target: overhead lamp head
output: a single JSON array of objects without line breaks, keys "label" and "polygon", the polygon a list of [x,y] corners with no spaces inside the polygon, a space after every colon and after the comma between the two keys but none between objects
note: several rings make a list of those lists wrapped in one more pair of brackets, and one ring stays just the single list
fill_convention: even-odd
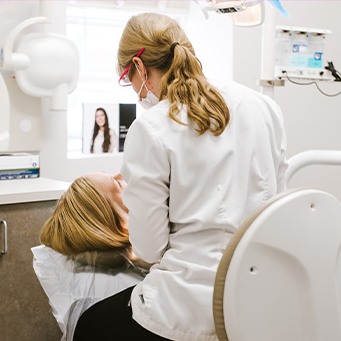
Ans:
[{"label": "overhead lamp head", "polygon": [[[254,26],[262,24],[264,19],[264,7],[263,0],[206,0],[204,6],[202,3],[201,7],[207,19],[208,17],[208,12],[213,11],[220,14],[230,14],[235,25],[240,26]],[[195,0],[199,4],[200,6],[200,0]]]},{"label": "overhead lamp head", "polygon": [[207,0],[208,4],[207,8],[208,10],[212,10],[219,13],[233,13],[245,11],[248,7],[255,5],[261,2],[263,0],[211,0]]},{"label": "overhead lamp head", "polygon": [[246,7],[247,8],[243,11],[239,11],[231,14],[234,25],[239,26],[248,27],[261,25],[264,21],[264,2],[262,1],[259,2],[253,1],[253,4]]},{"label": "overhead lamp head", "polygon": [[[194,0],[201,8],[204,13],[206,18],[208,18],[209,12],[213,11],[220,14],[229,14],[233,21],[234,25],[247,27],[261,25],[264,21],[265,12],[264,7],[264,0]],[[269,2],[284,15],[288,17],[288,14],[284,8],[279,0],[269,0]]]}]

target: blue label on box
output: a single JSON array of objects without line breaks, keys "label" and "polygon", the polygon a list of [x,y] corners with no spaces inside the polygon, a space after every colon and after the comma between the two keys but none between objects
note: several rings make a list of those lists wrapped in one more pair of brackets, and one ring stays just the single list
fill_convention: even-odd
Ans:
[{"label": "blue label on box", "polygon": [[17,179],[34,178],[38,178],[39,176],[39,168],[33,168],[31,169],[27,169],[7,170],[0,170],[0,180],[12,180]]}]

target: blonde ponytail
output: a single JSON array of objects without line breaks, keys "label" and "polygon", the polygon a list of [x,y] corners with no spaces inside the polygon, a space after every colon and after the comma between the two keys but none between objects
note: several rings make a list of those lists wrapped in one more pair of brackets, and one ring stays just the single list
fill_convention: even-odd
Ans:
[{"label": "blonde ponytail", "polygon": [[[160,100],[166,98],[170,101],[169,117],[173,120],[183,125],[178,114],[185,105],[189,119],[194,123],[196,131],[200,135],[208,131],[216,136],[221,134],[229,123],[230,115],[227,105],[220,93],[207,80],[203,73],[200,61],[196,58],[194,50],[184,31],[175,20],[165,15],[153,13],[143,13],[131,18],[125,28],[121,37],[118,53],[118,72],[121,73],[131,63],[133,58],[141,48],[146,48],[140,57],[146,67],[152,67],[164,72],[162,79]],[[136,68],[131,68],[130,80]]]},{"label": "blonde ponytail", "polygon": [[196,130],[200,136],[208,130],[212,132],[216,136],[221,134],[227,126],[230,117],[228,108],[224,100],[218,91],[208,82],[203,73],[200,61],[191,52],[187,47],[179,44],[175,46],[173,62],[168,70],[163,77],[162,81],[162,97],[167,97],[171,104],[169,114],[172,119],[181,124],[178,116],[179,110],[178,103],[186,105],[188,117],[195,123]]}]

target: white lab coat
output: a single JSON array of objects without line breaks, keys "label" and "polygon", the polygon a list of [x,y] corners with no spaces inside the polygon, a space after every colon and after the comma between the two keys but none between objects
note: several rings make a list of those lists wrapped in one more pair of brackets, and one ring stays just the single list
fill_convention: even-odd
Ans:
[{"label": "white lab coat", "polygon": [[227,129],[218,138],[208,132],[198,137],[184,110],[179,116],[186,125],[180,125],[168,117],[169,100],[164,100],[138,117],[131,126],[126,139],[123,164],[121,172],[128,185],[122,198],[129,211],[129,228],[131,242],[136,255],[148,262],[156,262],[144,280],[134,288],[131,299],[134,319],[145,328],[168,339],[186,341],[217,340],[214,328],[212,308],[212,296],[216,270],[223,252],[233,233],[247,216],[258,206],[284,188],[284,175],[287,165],[284,154],[286,142],[281,111],[275,102],[257,92],[232,82],[222,93],[230,109],[231,119]]}]

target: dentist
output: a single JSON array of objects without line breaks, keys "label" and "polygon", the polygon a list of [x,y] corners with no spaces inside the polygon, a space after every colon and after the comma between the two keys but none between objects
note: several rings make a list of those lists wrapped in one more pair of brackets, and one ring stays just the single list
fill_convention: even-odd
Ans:
[{"label": "dentist", "polygon": [[128,184],[123,194],[123,201],[129,212],[128,228],[131,242],[135,254],[147,262],[154,264],[143,281],[137,285],[98,303],[84,313],[79,322],[75,340],[115,340],[115,335],[120,334],[119,340],[148,340],[217,341],[213,319],[212,300],[215,275],[222,254],[232,235],[250,213],[265,201],[284,189],[284,176],[287,165],[285,155],[285,134],[281,110],[273,100],[257,92],[235,83],[227,83],[223,89],[217,89],[205,78],[202,67],[188,38],[177,22],[166,15],[147,13],[131,17],[124,30],[119,44],[118,65],[121,75],[119,81],[122,86],[132,85],[146,111],[136,119],[130,128],[126,139],[124,158],[121,173]]}]

